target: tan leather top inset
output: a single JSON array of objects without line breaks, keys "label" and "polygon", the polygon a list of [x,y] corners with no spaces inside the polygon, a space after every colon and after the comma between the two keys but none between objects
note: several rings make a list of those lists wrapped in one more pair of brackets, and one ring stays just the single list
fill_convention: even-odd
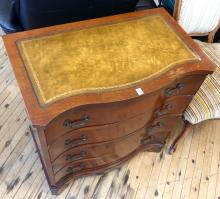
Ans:
[{"label": "tan leather top inset", "polygon": [[22,40],[17,43],[22,57],[39,101],[42,106],[49,104],[53,102],[76,94],[88,92],[105,91],[112,89],[119,89],[147,79],[177,64],[190,60],[198,59],[194,53],[188,48],[161,16],[157,15],[145,17],[115,24],[100,26],[79,30],[67,31],[55,34]]}]

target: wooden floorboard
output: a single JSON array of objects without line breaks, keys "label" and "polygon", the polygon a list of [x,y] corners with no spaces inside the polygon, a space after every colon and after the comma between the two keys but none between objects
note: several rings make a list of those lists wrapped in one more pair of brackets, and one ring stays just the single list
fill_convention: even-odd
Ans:
[{"label": "wooden floorboard", "polygon": [[216,199],[220,198],[220,124],[219,120],[207,121],[195,126],[193,131],[179,146],[173,155],[168,155],[166,147],[163,152],[157,154],[144,152],[139,154],[119,168],[105,174],[84,177],[74,181],[70,181],[66,189],[58,196],[51,195],[39,158],[28,128],[30,123],[26,113],[24,104],[2,42],[0,37],[0,198],[7,199],[80,199],[84,198],[105,199],[143,199],[159,198],[176,199],[180,198],[184,199],[199,198]]}]

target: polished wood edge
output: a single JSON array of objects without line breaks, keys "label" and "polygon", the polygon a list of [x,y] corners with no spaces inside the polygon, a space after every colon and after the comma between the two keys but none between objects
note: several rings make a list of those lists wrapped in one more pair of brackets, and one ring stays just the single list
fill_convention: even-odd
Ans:
[{"label": "polished wood edge", "polygon": [[[136,88],[141,87],[145,94],[158,90],[175,80],[175,79],[187,74],[203,74],[212,73],[216,67],[206,56],[201,50],[183,30],[169,14],[162,8],[159,8],[150,10],[134,12],[95,19],[71,23],[67,25],[61,25],[17,33],[8,35],[3,37],[4,42],[15,73],[19,85],[27,108],[29,113],[30,119],[34,127],[47,126],[50,121],[61,113],[75,107],[78,107],[84,105],[102,103],[107,103],[127,100],[138,97],[135,91]],[[180,64],[168,71],[158,79],[155,77],[147,80],[143,83],[138,84],[134,87],[111,92],[95,93],[91,93],[69,97],[54,103],[47,107],[40,107],[37,98],[35,94],[21,58],[16,45],[16,41],[20,39],[44,34],[48,34],[52,32],[59,32],[65,30],[83,28],[93,26],[98,24],[100,25],[108,23],[113,23],[138,17],[148,16],[154,14],[158,14],[164,17],[164,18],[185,43],[189,47],[202,59],[199,61],[189,62],[185,68],[185,64]]]},{"label": "polished wood edge", "polygon": [[182,4],[182,0],[175,0],[174,8],[173,15],[173,16],[178,23],[179,20],[180,12]]},{"label": "polished wood edge", "polygon": [[220,19],[217,25],[208,35],[208,41],[209,43],[213,43],[216,32],[220,29]]},{"label": "polished wood edge", "polygon": [[182,131],[175,139],[169,148],[168,154],[169,153],[171,155],[175,152],[179,142],[182,140],[189,134],[193,131],[193,125],[187,121],[184,121],[184,127]]},{"label": "polished wood edge", "polygon": [[[49,152],[46,149],[45,151],[45,146],[47,147],[46,143],[42,143],[42,140],[45,135],[40,135],[39,137],[39,133],[40,133],[44,132],[42,130],[39,132],[33,132],[36,130],[31,127],[33,126],[29,126],[30,131],[32,135],[35,145],[37,149],[38,154],[40,158],[47,181],[52,190],[55,185],[55,181],[53,173],[52,166],[50,162]],[[44,149],[43,147],[44,145]]]}]

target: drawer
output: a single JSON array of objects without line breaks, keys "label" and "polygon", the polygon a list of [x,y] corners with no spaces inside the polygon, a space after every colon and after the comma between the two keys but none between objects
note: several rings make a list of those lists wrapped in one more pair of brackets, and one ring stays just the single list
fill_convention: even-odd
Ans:
[{"label": "drawer", "polygon": [[189,75],[191,76],[186,76],[182,78],[178,79],[174,82],[164,89],[164,93],[166,97],[169,97],[179,95],[194,95],[200,87],[204,80],[205,80],[206,76],[207,75]]},{"label": "drawer", "polygon": [[82,160],[81,162],[73,163],[70,164],[66,166],[59,171],[54,175],[55,177],[55,181],[57,182],[61,181],[71,175],[75,175],[79,176],[85,174],[83,173],[88,173],[88,171],[94,175],[96,172],[96,170],[98,170],[101,168],[107,168],[110,166],[121,160],[110,162],[110,159],[116,159],[113,154],[110,155],[106,155],[102,157],[93,158],[93,159]]},{"label": "drawer", "polygon": [[54,173],[56,173],[61,169],[70,163],[77,162],[83,162],[93,158],[102,157],[99,162],[100,164],[98,165],[101,165],[113,162],[127,155],[136,149],[140,146],[140,142],[146,132],[146,128],[141,128],[135,132],[130,135],[114,140],[107,142],[99,143],[95,144],[85,145],[71,149],[67,151],[66,151],[56,158],[52,163]]},{"label": "drawer", "polygon": [[151,115],[147,113],[141,114],[135,117],[121,122],[100,126],[88,127],[72,131],[63,135],[55,140],[52,144],[48,146],[50,155],[52,162],[59,155],[65,151],[71,148],[86,144],[98,143],[101,142],[108,141],[127,135],[132,132],[145,126],[147,122],[151,119]]},{"label": "drawer", "polygon": [[56,140],[59,137],[65,133],[73,130],[85,127],[95,126],[109,124],[114,123],[125,120],[129,118],[134,117],[143,113],[147,112],[150,114],[152,113],[156,105],[156,102],[160,91],[152,94],[142,96],[131,100],[112,103],[104,104],[87,105],[67,111],[62,114],[56,118],[52,121],[48,125],[45,130],[46,139],[48,144],[50,144]]},{"label": "drawer", "polygon": [[188,106],[191,101],[193,96],[189,95],[185,95],[183,96],[174,96],[166,99],[162,106],[159,107],[155,109],[155,113],[154,111],[156,117],[159,117],[163,115],[172,114],[182,114]]}]

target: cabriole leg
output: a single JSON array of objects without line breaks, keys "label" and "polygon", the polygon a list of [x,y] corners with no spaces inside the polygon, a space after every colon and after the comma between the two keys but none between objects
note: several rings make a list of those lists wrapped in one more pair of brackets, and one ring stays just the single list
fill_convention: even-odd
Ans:
[{"label": "cabriole leg", "polygon": [[184,121],[185,125],[183,130],[174,141],[171,145],[168,152],[169,154],[173,154],[175,151],[180,140],[181,140],[187,136],[191,131],[192,133],[193,125],[187,121]]}]

